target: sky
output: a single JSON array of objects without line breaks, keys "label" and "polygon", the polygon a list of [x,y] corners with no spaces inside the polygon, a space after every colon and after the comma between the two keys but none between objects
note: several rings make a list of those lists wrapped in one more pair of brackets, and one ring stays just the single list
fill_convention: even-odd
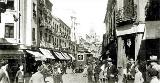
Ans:
[{"label": "sky", "polygon": [[96,34],[100,36],[100,40],[102,41],[102,37],[105,32],[105,26],[104,21],[106,10],[107,4],[107,0],[50,0],[53,4],[52,12],[54,16],[55,16],[61,19],[69,26],[71,26],[71,16],[77,17],[76,22],[79,23],[76,27],[76,34],[77,32],[79,36],[83,36],[84,38],[85,34],[89,34],[91,32],[96,32]]}]

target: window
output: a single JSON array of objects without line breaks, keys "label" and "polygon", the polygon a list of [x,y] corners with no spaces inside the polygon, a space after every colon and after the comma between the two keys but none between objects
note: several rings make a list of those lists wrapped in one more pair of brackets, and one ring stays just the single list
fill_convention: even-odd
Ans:
[{"label": "window", "polygon": [[6,9],[9,9],[14,10],[14,0],[8,0],[7,2]]},{"label": "window", "polygon": [[14,38],[14,23],[8,23],[6,24],[5,25],[5,38]]},{"label": "window", "polygon": [[40,31],[40,40],[42,40],[42,31]]},{"label": "window", "polygon": [[54,37],[52,37],[53,44],[54,46]]},{"label": "window", "polygon": [[47,41],[47,33],[45,33],[45,41]]},{"label": "window", "polygon": [[32,41],[35,41],[35,28],[32,28]]},{"label": "window", "polygon": [[37,4],[33,3],[33,16],[36,17],[36,5]]},{"label": "window", "polygon": [[48,42],[51,43],[51,35],[49,35],[49,39]]}]

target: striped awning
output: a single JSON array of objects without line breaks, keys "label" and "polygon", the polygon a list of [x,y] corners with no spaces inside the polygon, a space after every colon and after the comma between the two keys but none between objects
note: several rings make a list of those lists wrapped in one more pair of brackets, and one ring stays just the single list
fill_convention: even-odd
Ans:
[{"label": "striped awning", "polygon": [[60,53],[64,56],[66,60],[70,60],[71,59],[67,54],[67,53],[62,52]]},{"label": "striped awning", "polygon": [[57,57],[61,60],[66,60],[65,56],[64,58],[63,55],[59,52],[54,52]]},{"label": "striped awning", "polygon": [[54,59],[55,59],[55,58],[52,54],[48,49],[45,49],[39,48],[42,53],[47,57],[45,58]]},{"label": "striped awning", "polygon": [[71,54],[68,55],[73,59],[71,60],[76,60],[74,56]]},{"label": "striped awning", "polygon": [[36,60],[46,60],[46,56],[40,53],[40,52],[27,50],[25,51],[33,55],[34,55]]}]

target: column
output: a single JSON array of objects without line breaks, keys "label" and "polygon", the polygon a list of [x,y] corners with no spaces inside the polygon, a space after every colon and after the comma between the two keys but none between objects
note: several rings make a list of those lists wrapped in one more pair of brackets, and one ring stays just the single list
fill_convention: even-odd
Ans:
[{"label": "column", "polygon": [[141,44],[143,38],[143,34],[141,33],[139,34],[137,34],[135,38],[135,59],[136,61],[139,53],[139,52]]},{"label": "column", "polygon": [[118,50],[117,54],[118,52],[117,57],[117,67],[119,72],[118,73],[118,83],[124,83],[123,79],[124,77],[125,72],[126,74],[126,63],[127,65],[126,59],[125,48],[124,43],[124,39],[123,41],[122,37],[118,37]]}]

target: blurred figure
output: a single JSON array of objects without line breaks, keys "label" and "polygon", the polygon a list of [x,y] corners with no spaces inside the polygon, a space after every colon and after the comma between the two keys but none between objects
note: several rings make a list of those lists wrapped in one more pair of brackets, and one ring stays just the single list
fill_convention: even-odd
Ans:
[{"label": "blurred figure", "polygon": [[127,76],[128,80],[134,80],[134,73],[135,75],[134,67],[135,63],[134,65],[134,60],[132,59],[130,59],[128,64],[127,65]]},{"label": "blurred figure", "polygon": [[38,67],[38,71],[34,74],[32,76],[29,81],[29,83],[45,83],[44,73],[45,71],[44,70],[44,66],[42,65]]},{"label": "blurred figure", "polygon": [[10,83],[10,79],[7,71],[8,67],[8,66],[7,62],[3,61],[2,61],[0,65],[1,65],[0,74],[0,83]]},{"label": "blurred figure", "polygon": [[105,83],[105,80],[106,76],[104,75],[105,65],[104,63],[100,68],[99,79],[100,83]]},{"label": "blurred figure", "polygon": [[75,73],[76,64],[74,60],[71,65],[72,71],[72,73]]},{"label": "blurred figure", "polygon": [[59,73],[56,65],[54,68],[53,66],[53,79],[54,83],[60,83],[59,77]]},{"label": "blurred figure", "polygon": [[80,63],[79,68],[79,72],[82,73],[83,72],[83,68],[82,63]]},{"label": "blurred figure", "polygon": [[16,79],[16,83],[24,83],[24,77],[23,66],[22,64],[19,68],[18,72],[17,70]]},{"label": "blurred figure", "polygon": [[63,71],[61,62],[58,63],[58,68],[57,68],[59,75],[58,74],[59,83],[63,83],[62,74],[63,76]]},{"label": "blurred figure", "polygon": [[150,83],[160,83],[160,82],[157,77],[158,73],[158,71],[156,69],[152,68],[150,70],[149,68],[149,72],[148,70],[150,77],[151,75],[151,79]]},{"label": "blurred figure", "polygon": [[139,65],[135,66],[136,73],[135,76],[134,83],[143,83],[144,81],[143,76],[142,78],[142,74],[139,70]]},{"label": "blurred figure", "polygon": [[107,72],[107,77],[108,83],[115,83],[117,79],[117,70],[115,65],[113,65],[112,60],[113,59],[109,58],[106,60],[108,61]]},{"label": "blurred figure", "polygon": [[88,73],[88,83],[93,83],[93,78],[92,80],[93,76],[93,68],[91,62],[90,64],[89,62],[87,71]]},{"label": "blurred figure", "polygon": [[99,83],[99,74],[101,71],[100,67],[96,64],[95,68],[94,69],[94,75],[95,83]]}]

